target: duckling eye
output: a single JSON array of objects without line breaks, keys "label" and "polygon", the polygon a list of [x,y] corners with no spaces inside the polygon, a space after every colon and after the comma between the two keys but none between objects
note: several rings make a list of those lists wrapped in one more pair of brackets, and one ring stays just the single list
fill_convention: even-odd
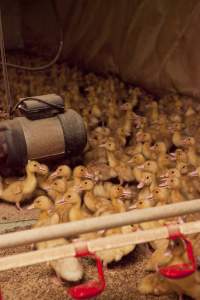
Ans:
[{"label": "duckling eye", "polygon": [[71,195],[66,196],[69,198],[71,198]]},{"label": "duckling eye", "polygon": [[55,182],[54,185],[57,186],[57,182]]},{"label": "duckling eye", "polygon": [[150,166],[150,163],[147,163],[147,166]]},{"label": "duckling eye", "polygon": [[32,165],[35,167],[38,165],[36,163]]},{"label": "duckling eye", "polygon": [[156,191],[156,195],[157,194],[160,192]]},{"label": "duckling eye", "polygon": [[85,185],[87,185],[87,182],[84,182]]},{"label": "duckling eye", "polygon": [[149,179],[149,176],[146,176],[146,179]]},{"label": "duckling eye", "polygon": [[174,174],[176,172],[173,171],[170,173]]}]

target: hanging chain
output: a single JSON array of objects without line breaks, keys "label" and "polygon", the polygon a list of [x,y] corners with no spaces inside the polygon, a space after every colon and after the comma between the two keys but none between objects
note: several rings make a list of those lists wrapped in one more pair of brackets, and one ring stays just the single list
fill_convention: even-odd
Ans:
[{"label": "hanging chain", "polygon": [[5,89],[6,97],[6,111],[10,114],[12,107],[12,100],[10,88],[8,76],[8,74],[6,62],[5,46],[4,41],[3,29],[2,20],[2,12],[0,7],[0,43],[1,57],[2,65],[3,77]]}]

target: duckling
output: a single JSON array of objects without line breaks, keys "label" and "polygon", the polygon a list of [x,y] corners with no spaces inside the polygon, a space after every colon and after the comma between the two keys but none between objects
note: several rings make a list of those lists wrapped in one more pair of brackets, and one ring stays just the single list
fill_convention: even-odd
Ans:
[{"label": "duckling", "polygon": [[66,178],[57,178],[59,179],[55,179],[51,184],[49,182],[48,185],[43,186],[43,191],[44,189],[47,193],[49,197],[55,201],[59,200],[63,195],[66,191],[68,187],[67,183],[65,179]]},{"label": "duckling", "polygon": [[59,222],[59,217],[54,210],[54,206],[52,201],[48,197],[43,195],[36,198],[33,202],[28,208],[29,209],[38,209],[40,210],[40,214],[38,219],[36,223],[33,226],[34,228],[49,225],[58,224]]},{"label": "duckling", "polygon": [[82,179],[87,178],[90,174],[85,166],[79,165],[80,166],[76,166],[73,170],[72,176],[74,181],[77,182],[81,180]]},{"label": "duckling", "polygon": [[188,158],[188,163],[191,164],[191,165],[196,167],[200,165],[200,157],[197,155],[196,150],[196,146],[195,148],[196,143],[195,139],[192,137],[186,137],[183,141],[183,145],[186,149],[186,151]]},{"label": "duckling", "polygon": [[93,164],[88,166],[88,173],[87,178],[90,179],[97,181],[95,182],[102,181],[106,181],[110,179],[118,177],[117,176],[117,174],[115,170],[106,164],[98,163],[93,163]]},{"label": "duckling", "polygon": [[188,157],[186,151],[182,149],[176,149],[175,153],[170,153],[171,159],[172,161],[176,160],[174,161],[178,162],[188,163]]},{"label": "duckling", "polygon": [[[127,255],[135,249],[135,245],[134,244],[132,245],[126,246],[113,249],[109,249],[100,251],[97,251],[97,255],[102,259],[104,266],[108,266],[106,265],[109,264],[114,261],[116,262],[121,260],[123,256]],[[133,230],[134,229],[130,226],[124,226],[120,228],[116,233],[123,233],[121,234],[131,233]],[[113,234],[113,231],[109,232],[108,230],[105,235],[108,236]]]},{"label": "duckling", "polygon": [[72,172],[71,168],[69,166],[65,165],[63,165],[59,166],[49,177],[50,182],[51,181],[58,178],[66,178],[64,179],[69,180],[71,178]]},{"label": "duckling", "polygon": [[28,199],[30,199],[36,189],[37,185],[37,181],[36,174],[43,174],[45,168],[45,172],[46,170],[46,166],[38,163],[39,162],[33,161],[28,161],[28,163],[26,167],[26,177],[24,180],[20,180],[12,183],[9,185],[4,189],[3,188],[2,183],[1,181],[0,188],[0,199],[1,199],[7,202],[14,203],[15,203],[17,208],[21,210],[20,203]]},{"label": "duckling", "polygon": [[158,296],[165,295],[172,293],[173,293],[173,291],[170,285],[170,283],[166,282],[166,280],[157,274],[153,273],[155,274],[149,274],[147,275],[139,282],[138,289],[141,294],[149,295],[150,294]]},{"label": "duckling", "polygon": [[[78,259],[74,257],[69,257],[71,258],[66,258],[52,261],[48,264],[53,268],[57,275],[57,279],[71,281],[79,281],[83,276],[83,269]],[[38,227],[56,224],[60,223],[59,222],[59,218],[58,214],[52,211],[53,204],[49,198],[45,196],[42,196],[35,199],[31,208],[37,208],[41,210],[38,222],[33,226]],[[59,246],[68,244],[68,241],[63,238],[58,238],[60,239],[56,239],[48,241],[36,243],[36,249],[42,249]]]},{"label": "duckling", "polygon": [[158,155],[157,160],[157,164],[160,172],[160,176],[161,175],[169,168],[173,167],[174,164],[169,154],[164,154],[160,153],[162,154]]},{"label": "duckling", "polygon": [[166,179],[165,182],[162,183],[158,186],[168,188],[170,191],[170,203],[173,203],[185,201],[185,199],[183,195],[180,191],[181,185],[181,181],[179,177],[170,177]]},{"label": "duckling", "polygon": [[[145,197],[147,198],[140,199],[139,198],[133,208],[142,209],[151,207],[156,205],[156,201],[152,198],[154,197]],[[143,230],[153,229],[164,225],[164,220],[160,220],[158,221],[154,221],[144,222],[139,224],[139,228],[140,228]],[[165,246],[165,244],[168,244],[168,240],[164,239],[156,241],[150,243],[153,249],[156,249],[154,250],[161,248]]]},{"label": "duckling", "polygon": [[[124,212],[126,209],[125,205],[121,199],[128,197],[130,197],[131,193],[122,187],[118,185],[113,185],[110,192],[111,201],[112,205],[108,209],[106,213],[111,213]],[[98,251],[97,254],[103,261],[104,265],[106,265],[114,261],[120,261],[123,256],[128,254],[129,253],[134,250],[135,246],[136,245],[129,245],[129,246],[117,248],[108,250]],[[106,230],[106,231],[103,236],[108,236],[114,234],[125,233],[132,232],[133,230],[132,226],[123,226],[123,227]],[[102,209],[100,208],[100,209],[102,213]]]},{"label": "duckling", "polygon": [[64,196],[65,201],[73,206],[71,208],[69,211],[69,221],[75,221],[86,218],[91,217],[91,216],[89,213],[82,209],[81,204],[81,198],[79,194],[77,192],[73,191],[68,191]]},{"label": "duckling", "polygon": [[153,188],[152,195],[149,197],[151,198],[155,201],[157,205],[163,205],[168,203],[168,201],[170,194],[169,190],[167,188],[157,187],[154,190]]},{"label": "duckling", "polygon": [[[183,294],[187,295],[193,298],[194,299],[200,299],[200,273],[197,269],[193,274],[183,278],[175,279],[171,279],[165,278],[165,281],[170,284],[170,286],[172,290],[180,295]],[[170,249],[167,250],[172,254],[168,257],[171,258],[167,264],[165,264],[165,266],[169,266],[179,264],[186,263],[188,259],[187,259],[185,250],[185,246],[182,240],[177,240],[172,243],[170,243]],[[160,263],[162,263],[162,260],[160,260]],[[166,260],[165,256],[163,259]]]},{"label": "duckling", "polygon": [[93,213],[95,213],[101,209],[103,208],[105,210],[108,208],[110,208],[111,203],[109,199],[103,197],[97,196],[94,195],[92,191],[87,191],[84,195],[84,204],[86,205],[87,209]]},{"label": "duckling", "polygon": [[175,123],[174,123],[169,129],[172,134],[172,141],[173,145],[175,145],[178,149],[178,147],[182,147],[183,146],[182,141],[183,143],[183,137],[181,133],[182,128],[182,126],[183,128],[182,123],[177,123],[179,122]]},{"label": "duckling", "polygon": [[146,186],[149,187],[150,192],[151,191],[155,188],[156,184],[156,179],[154,174],[147,172],[143,172],[141,176],[141,179],[138,185],[137,184],[137,188],[141,189],[142,188]]},{"label": "duckling", "polygon": [[114,170],[117,174],[117,175],[121,185],[124,182],[132,182],[134,179],[132,171],[132,168],[127,165],[127,164],[123,162],[123,156],[119,161],[114,154],[115,149],[116,151],[116,146],[114,142],[110,141],[109,141],[104,144],[100,146],[103,147],[105,147],[107,152],[108,162],[109,166],[114,169]]},{"label": "duckling", "polygon": [[144,164],[139,167],[141,168],[146,172],[153,173],[156,177],[156,175],[158,172],[158,166],[156,162],[156,161],[151,160],[147,160]]}]

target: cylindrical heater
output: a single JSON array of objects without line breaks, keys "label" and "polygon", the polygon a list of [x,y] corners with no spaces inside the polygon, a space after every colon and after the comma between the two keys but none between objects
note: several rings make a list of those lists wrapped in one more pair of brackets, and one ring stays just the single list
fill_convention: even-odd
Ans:
[{"label": "cylindrical heater", "polygon": [[21,114],[22,115],[11,120],[2,121],[0,124],[0,162],[2,169],[11,168],[18,168],[24,166],[28,160],[48,160],[73,157],[81,153],[86,145],[87,141],[87,135],[83,120],[79,114],[71,108],[64,111],[64,105],[63,100],[60,96],[53,94],[46,95],[21,99],[18,103],[16,107]]}]

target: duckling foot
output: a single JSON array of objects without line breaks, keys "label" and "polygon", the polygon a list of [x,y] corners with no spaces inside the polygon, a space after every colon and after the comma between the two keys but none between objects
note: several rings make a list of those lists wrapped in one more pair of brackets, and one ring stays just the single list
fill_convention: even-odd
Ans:
[{"label": "duckling foot", "polygon": [[55,275],[53,276],[52,276],[51,280],[53,284],[57,285],[58,286],[63,286],[64,284],[64,283],[61,278]]},{"label": "duckling foot", "polygon": [[183,300],[183,294],[178,294],[178,300]]},{"label": "duckling foot", "polygon": [[23,208],[21,208],[20,203],[16,203],[16,207],[19,211],[23,211]]}]

